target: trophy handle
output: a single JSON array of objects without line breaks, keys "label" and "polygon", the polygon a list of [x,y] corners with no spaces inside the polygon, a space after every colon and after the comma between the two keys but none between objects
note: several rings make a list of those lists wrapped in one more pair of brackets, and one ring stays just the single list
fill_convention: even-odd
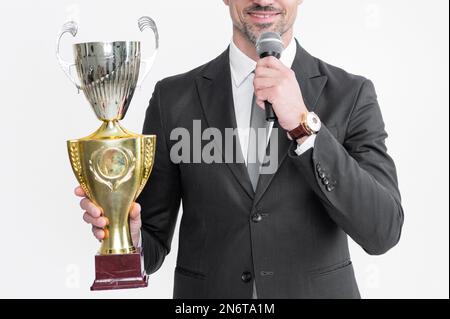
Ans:
[{"label": "trophy handle", "polygon": [[142,147],[143,165],[143,171],[141,183],[139,188],[136,194],[135,199],[137,198],[142,191],[148,180],[152,170],[154,164],[154,160],[156,148],[156,135],[143,135],[141,138]]},{"label": "trophy handle", "polygon": [[70,63],[62,59],[61,55],[60,54],[60,44],[62,37],[65,33],[69,33],[74,37],[75,37],[78,31],[78,27],[77,23],[73,21],[69,21],[64,24],[59,34],[58,33],[56,48],[56,55],[59,63],[64,72],[67,76],[74,84],[78,90],[82,90],[80,85],[77,81],[77,79],[72,73],[72,68],[75,67],[75,63]]},{"label": "trophy handle", "polygon": [[139,28],[142,33],[146,28],[151,28],[154,34],[155,38],[155,50],[153,54],[153,55],[148,58],[144,59],[141,60],[141,63],[145,65],[145,69],[143,74],[141,78],[137,83],[137,87],[141,87],[142,84],[148,75],[157,55],[159,47],[159,35],[158,30],[154,21],[154,20],[147,16],[142,16],[144,17],[139,18],[138,23]]}]

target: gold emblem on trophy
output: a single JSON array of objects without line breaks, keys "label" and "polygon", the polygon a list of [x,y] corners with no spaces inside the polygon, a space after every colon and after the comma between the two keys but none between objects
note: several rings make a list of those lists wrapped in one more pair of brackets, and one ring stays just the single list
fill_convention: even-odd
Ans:
[{"label": "gold emblem on trophy", "polygon": [[[67,63],[60,57],[59,48],[62,36],[69,32],[74,38],[78,32],[76,22],[69,22],[64,25],[58,37],[57,46],[57,57],[65,73],[84,94],[102,125],[96,132],[84,138],[68,141],[67,145],[72,169],[79,183],[91,201],[101,208],[102,212],[109,222],[105,229],[106,238],[102,242],[99,252],[95,259],[96,269],[96,278],[90,290],[97,290],[142,287],[147,286],[147,277],[142,266],[141,252],[134,247],[131,238],[128,220],[130,208],[147,182],[152,169],[155,152],[156,136],[136,134],[125,129],[119,122],[125,116],[136,88],[140,86],[148,74],[158,51],[159,37],[155,22],[150,17],[141,17],[138,21],[139,30],[152,29],[155,36],[155,50],[152,56],[145,60],[141,59],[140,41],[94,42],[73,44],[75,63]],[[145,67],[144,74],[138,82],[141,63]],[[78,80],[72,73],[74,67],[77,71]]]}]

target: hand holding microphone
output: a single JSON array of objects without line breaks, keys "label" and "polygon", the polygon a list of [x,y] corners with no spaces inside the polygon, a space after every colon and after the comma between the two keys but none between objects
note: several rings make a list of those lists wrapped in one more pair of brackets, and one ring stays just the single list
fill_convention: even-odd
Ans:
[{"label": "hand holding microphone", "polygon": [[[280,59],[282,53],[284,49],[283,43],[279,34],[274,32],[266,32],[261,34],[257,41],[256,45],[256,49],[258,54],[261,59],[267,57],[271,56],[277,58],[275,59]],[[276,114],[273,110],[272,104],[268,100],[264,101],[265,107],[266,117],[266,121],[273,122],[277,120]]]},{"label": "hand holding microphone", "polygon": [[273,32],[266,32],[261,35],[257,42],[256,49],[258,54],[261,58],[258,62],[255,71],[254,85],[256,101],[259,106],[265,109],[267,121],[278,121],[281,127],[288,131],[292,130],[298,126],[302,114],[308,111],[305,105],[301,91],[294,72],[288,67],[283,64],[279,59],[284,48],[283,43],[279,35]]}]

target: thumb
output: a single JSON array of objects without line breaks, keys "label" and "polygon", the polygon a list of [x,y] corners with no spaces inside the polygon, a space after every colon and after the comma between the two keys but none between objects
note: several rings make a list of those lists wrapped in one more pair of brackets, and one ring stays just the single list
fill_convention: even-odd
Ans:
[{"label": "thumb", "polygon": [[140,204],[135,202],[132,206],[131,208],[129,218],[130,216],[130,221],[135,221],[133,222],[140,221],[141,218],[140,217],[141,208]]},{"label": "thumb", "polygon": [[140,216],[141,206],[137,203],[133,203],[133,204],[130,211],[129,218],[130,231],[131,233],[133,244],[136,248],[139,244],[140,233],[141,227],[141,214]]}]

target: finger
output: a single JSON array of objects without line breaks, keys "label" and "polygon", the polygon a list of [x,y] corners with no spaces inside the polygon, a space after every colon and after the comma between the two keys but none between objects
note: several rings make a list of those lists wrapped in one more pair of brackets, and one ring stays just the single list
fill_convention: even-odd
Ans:
[{"label": "finger", "polygon": [[270,56],[269,56],[259,60],[257,63],[257,67],[260,66],[266,67],[271,69],[280,70],[280,71],[285,69],[286,68],[280,60],[274,57]]},{"label": "finger", "polygon": [[97,218],[101,216],[101,210],[87,198],[83,198],[80,202],[80,207],[84,210],[88,212],[92,217]]},{"label": "finger", "polygon": [[135,202],[135,204],[134,202],[130,211],[130,219],[136,220],[140,219],[140,216],[141,208],[140,204]]},{"label": "finger", "polygon": [[255,90],[255,94],[257,102],[258,101],[263,101],[262,103],[264,104],[264,101],[267,101],[271,102],[269,96],[269,92],[270,88],[266,89],[263,89]]},{"label": "finger", "polygon": [[92,217],[89,213],[85,212],[83,215],[83,220],[87,223],[99,228],[103,228],[109,224],[109,220],[105,217],[100,217],[96,218]]},{"label": "finger", "polygon": [[77,186],[74,191],[75,195],[81,197],[86,197],[86,193],[84,191],[81,187],[82,186]]},{"label": "finger", "polygon": [[263,109],[265,109],[265,102],[263,100],[257,99],[256,102],[257,105]]},{"label": "finger", "polygon": [[262,90],[260,89],[265,89],[273,87],[279,83],[278,79],[274,78],[255,78],[253,81],[253,83],[255,91]]},{"label": "finger", "polygon": [[279,71],[275,69],[264,66],[257,66],[255,69],[255,78],[261,77],[260,78],[268,77],[272,78],[274,77],[278,77],[280,71]]},{"label": "finger", "polygon": [[106,234],[105,230],[98,228],[94,226],[92,228],[93,235],[99,240],[103,240],[106,236]]},{"label": "finger", "polygon": [[264,108],[265,108],[265,101],[266,101],[272,104],[274,107],[275,109],[276,99],[276,94],[277,88],[275,85],[275,87],[263,89],[256,91],[255,92],[256,100],[259,101],[257,100],[263,101],[260,106]]}]

